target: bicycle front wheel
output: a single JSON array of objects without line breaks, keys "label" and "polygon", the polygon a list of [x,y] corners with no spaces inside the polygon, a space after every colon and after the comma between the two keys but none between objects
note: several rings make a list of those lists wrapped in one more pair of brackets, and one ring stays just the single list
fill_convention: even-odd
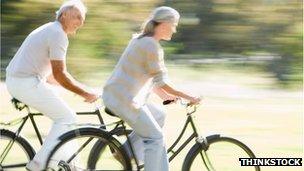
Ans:
[{"label": "bicycle front wheel", "polygon": [[[96,128],[81,128],[69,132],[60,137],[60,143],[53,149],[48,158],[46,166],[47,170],[63,171],[76,170],[132,170],[130,160],[127,155],[120,142],[117,140],[107,132],[103,130]],[[92,168],[87,164],[90,157],[90,153],[93,147],[97,142],[101,142],[105,145],[97,159],[93,159],[97,161],[97,165]]]},{"label": "bicycle front wheel", "polygon": [[196,143],[190,150],[185,159],[183,166],[183,171],[195,171],[199,170],[204,171],[204,170],[209,171],[260,171],[260,166],[242,166],[238,158],[256,158],[253,152],[243,143],[235,139],[227,137],[220,137],[220,135],[213,135],[213,136],[206,137],[207,141],[206,145],[200,143]]},{"label": "bicycle front wheel", "polygon": [[18,171],[19,170],[23,170],[20,168],[24,168],[29,161],[34,157],[35,153],[34,149],[31,146],[25,139],[20,136],[18,136],[14,133],[8,130],[2,129],[0,131],[0,171],[7,170],[13,171],[14,170]]}]

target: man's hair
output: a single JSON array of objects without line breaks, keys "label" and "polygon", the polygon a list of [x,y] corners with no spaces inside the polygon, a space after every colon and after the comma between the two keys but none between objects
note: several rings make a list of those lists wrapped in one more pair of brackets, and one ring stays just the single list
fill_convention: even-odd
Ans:
[{"label": "man's hair", "polygon": [[87,9],[81,0],[69,0],[65,2],[61,5],[61,6],[57,12],[56,10],[56,20],[59,20],[60,16],[61,18],[62,13],[72,8],[77,8],[80,12],[82,17],[84,18],[85,15],[87,11]]}]

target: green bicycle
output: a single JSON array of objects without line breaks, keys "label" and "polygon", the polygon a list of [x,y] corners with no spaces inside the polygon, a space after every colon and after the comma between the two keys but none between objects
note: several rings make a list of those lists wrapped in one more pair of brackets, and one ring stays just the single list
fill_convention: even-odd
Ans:
[{"label": "green bicycle", "polygon": [[[143,167],[136,158],[132,158],[128,155],[123,142],[127,142],[131,151],[133,157],[134,155],[134,150],[127,135],[130,133],[122,120],[110,124],[114,127],[111,129],[105,129],[101,127],[90,127],[75,129],[61,136],[59,143],[51,152],[47,162],[47,169],[52,170],[68,171],[77,169],[82,170],[141,170]],[[260,171],[260,166],[253,166],[245,167],[240,165],[239,158],[256,158],[251,149],[243,143],[233,138],[226,137],[219,134],[211,135],[206,137],[202,137],[198,135],[196,127],[193,120],[193,115],[196,111],[196,106],[191,107],[187,104],[180,102],[187,110],[186,121],[180,134],[172,145],[167,150],[170,162],[194,139],[195,143],[191,148],[187,154],[183,163],[182,170],[185,171],[193,170],[224,171],[235,171],[240,170],[251,171],[249,170]],[[77,141],[80,147],[73,155],[66,159],[59,159],[55,157],[60,150],[64,149],[65,144],[69,143],[71,141]],[[192,129],[192,133],[181,145],[177,146],[185,134],[186,128],[190,126]],[[105,108],[105,112],[112,116],[117,116],[112,112],[109,109]],[[171,101],[165,101],[164,105],[171,103]],[[125,136],[124,140],[120,139]],[[77,165],[73,165],[73,163],[77,163]]]},{"label": "green bicycle", "polygon": [[[26,109],[28,114],[23,117],[15,119],[13,121],[5,123],[0,123],[1,126],[5,127],[17,125],[19,124],[19,126],[15,132],[7,129],[0,129],[0,171],[9,170],[19,170],[25,167],[28,162],[35,156],[35,151],[29,142],[25,138],[21,136],[21,132],[29,119],[35,131],[36,136],[41,146],[43,142],[40,132],[34,119],[34,117],[38,116],[42,116],[42,113],[33,113],[27,105],[14,98],[11,101],[16,109],[20,111]],[[97,115],[100,124],[104,124],[103,118],[102,118],[99,110],[96,110],[92,112],[78,112],[77,115]],[[18,154],[16,157],[16,152]]]}]

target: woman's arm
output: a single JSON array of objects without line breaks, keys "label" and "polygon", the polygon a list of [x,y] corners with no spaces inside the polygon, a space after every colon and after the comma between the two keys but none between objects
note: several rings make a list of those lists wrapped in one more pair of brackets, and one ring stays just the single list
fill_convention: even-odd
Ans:
[{"label": "woman's arm", "polygon": [[177,98],[177,97],[171,94],[169,94],[161,88],[157,87],[153,87],[153,92],[159,96],[162,100],[176,100]]},{"label": "woman's arm", "polygon": [[156,91],[160,96],[160,97],[164,96],[164,92],[169,95],[174,96],[180,97],[186,99],[190,101],[190,104],[198,104],[201,99],[196,97],[193,97],[187,94],[177,90],[172,87],[167,83],[169,83],[168,79],[167,70],[165,66],[164,60],[163,53],[160,54],[159,51],[164,51],[158,47],[156,43],[151,43],[147,49],[146,53],[147,57],[145,63],[146,61],[147,70],[150,75],[153,79],[152,80],[153,84],[159,89],[161,89]]},{"label": "woman's arm", "polygon": [[166,93],[171,94],[175,96],[180,97],[186,99],[190,101],[190,104],[198,104],[201,100],[201,98],[192,96],[178,90],[177,90],[171,86],[167,84],[165,84],[160,87],[158,88],[161,89],[166,92]]}]

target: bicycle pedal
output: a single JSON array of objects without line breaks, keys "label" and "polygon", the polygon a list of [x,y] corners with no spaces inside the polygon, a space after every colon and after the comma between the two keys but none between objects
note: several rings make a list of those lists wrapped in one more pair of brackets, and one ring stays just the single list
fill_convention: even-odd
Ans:
[{"label": "bicycle pedal", "polygon": [[66,162],[61,160],[58,164],[58,171],[71,171],[70,167]]}]

